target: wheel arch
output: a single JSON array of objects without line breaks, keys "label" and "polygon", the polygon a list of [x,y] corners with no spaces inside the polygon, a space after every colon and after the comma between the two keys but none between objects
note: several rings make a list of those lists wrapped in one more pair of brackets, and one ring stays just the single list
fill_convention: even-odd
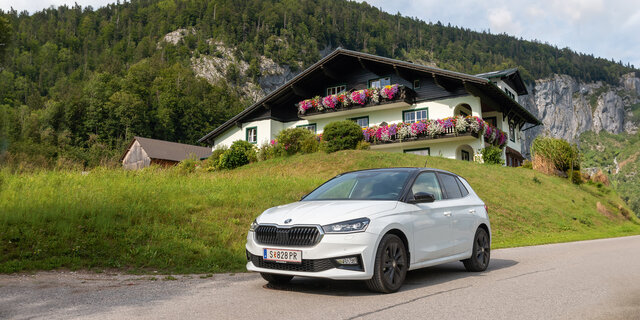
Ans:
[{"label": "wheel arch", "polygon": [[486,231],[489,237],[489,242],[491,245],[492,240],[491,231],[490,233],[490,228],[484,223],[480,223],[476,229],[482,228],[483,229]]},{"label": "wheel arch", "polygon": [[407,258],[409,265],[411,262],[411,248],[410,243],[407,236],[406,236],[405,232],[398,228],[390,228],[390,229],[383,233],[383,234],[378,243],[376,247],[376,251],[383,237],[388,234],[392,234],[398,236],[402,241],[406,249],[407,253]]}]

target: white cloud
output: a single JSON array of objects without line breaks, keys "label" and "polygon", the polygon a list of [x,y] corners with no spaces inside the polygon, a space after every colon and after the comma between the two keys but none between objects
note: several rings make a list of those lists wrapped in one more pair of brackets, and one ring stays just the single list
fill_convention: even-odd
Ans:
[{"label": "white cloud", "polygon": [[508,9],[504,8],[497,8],[489,10],[488,15],[490,26],[492,32],[513,34],[517,35],[521,33],[522,28],[519,23],[514,21],[512,13]]}]

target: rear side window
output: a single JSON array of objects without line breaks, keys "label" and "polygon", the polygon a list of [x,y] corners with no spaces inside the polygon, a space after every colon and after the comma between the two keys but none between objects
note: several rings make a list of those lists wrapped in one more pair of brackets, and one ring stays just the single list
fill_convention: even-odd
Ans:
[{"label": "rear side window", "polygon": [[464,185],[460,180],[459,178],[456,180],[460,189],[462,196],[463,197],[467,196],[469,193],[465,186]]},{"label": "rear side window", "polygon": [[435,200],[439,200],[443,199],[443,197],[439,182],[434,172],[424,172],[419,175],[416,179],[413,185],[411,190],[414,195],[419,192],[423,192],[432,193],[434,196]]},{"label": "rear side window", "polygon": [[446,198],[449,199],[461,198],[462,196],[460,189],[458,186],[457,178],[451,175],[447,174],[439,174],[438,175],[442,183],[442,186],[446,195]]}]

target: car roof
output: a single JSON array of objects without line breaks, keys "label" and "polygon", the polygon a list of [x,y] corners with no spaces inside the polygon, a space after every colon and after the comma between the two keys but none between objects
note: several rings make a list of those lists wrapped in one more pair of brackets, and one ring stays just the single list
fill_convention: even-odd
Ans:
[{"label": "car roof", "polygon": [[458,176],[458,175],[452,172],[440,169],[435,168],[423,167],[392,167],[388,168],[376,168],[360,170],[356,170],[352,171],[344,172],[338,175],[341,175],[349,173],[361,172],[374,171],[395,171],[399,172],[406,171],[404,172],[429,171],[433,171],[451,174]]}]

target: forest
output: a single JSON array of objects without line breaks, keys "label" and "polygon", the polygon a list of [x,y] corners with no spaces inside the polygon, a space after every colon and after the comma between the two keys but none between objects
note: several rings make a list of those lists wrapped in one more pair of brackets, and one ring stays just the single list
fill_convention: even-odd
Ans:
[{"label": "forest", "polygon": [[[250,65],[247,77],[255,79],[261,76],[255,62],[264,56],[298,71],[317,61],[322,55],[339,46],[350,49],[421,63],[435,63],[438,67],[472,74],[517,66],[526,81],[547,77],[555,73],[567,74],[584,81],[600,81],[615,83],[620,75],[638,70],[633,66],[534,41],[527,41],[503,34],[492,34],[386,13],[367,4],[341,0],[264,1],[260,0],[132,0],[96,9],[82,6],[50,8],[32,14],[14,11],[0,13],[0,163],[17,168],[89,167],[115,164],[128,141],[135,135],[194,144],[198,138],[216,127],[251,103],[237,88],[250,79],[229,73],[227,81],[211,84],[195,75],[190,66],[191,58],[201,55],[216,55],[215,48],[208,40],[213,39],[235,49],[234,56]],[[181,28],[195,29],[175,45],[161,41],[164,35]]]}]

